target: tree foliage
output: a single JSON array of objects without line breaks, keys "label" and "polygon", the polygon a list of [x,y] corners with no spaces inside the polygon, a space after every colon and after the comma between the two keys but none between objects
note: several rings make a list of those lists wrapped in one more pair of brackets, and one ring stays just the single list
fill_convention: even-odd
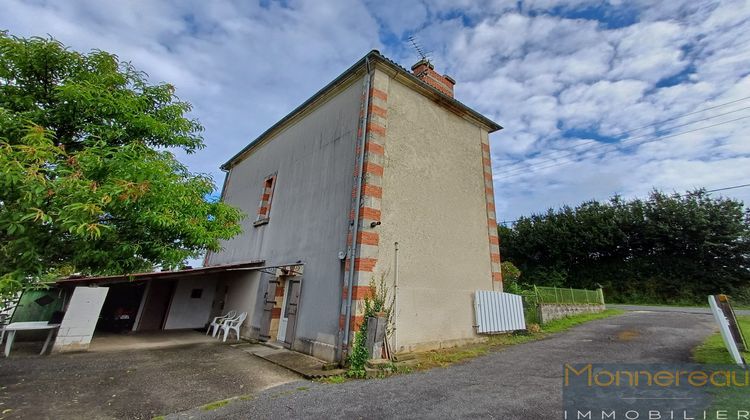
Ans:
[{"label": "tree foliage", "polygon": [[524,281],[531,284],[587,288],[595,288],[601,283],[611,301],[704,302],[706,295],[717,293],[741,293],[750,286],[750,214],[739,201],[726,198],[712,198],[703,189],[687,193],[668,195],[654,190],[647,199],[626,201],[616,196],[608,202],[588,201],[574,208],[566,207],[519,219],[512,228],[500,227],[501,253],[505,259],[513,262],[523,273]]},{"label": "tree foliage", "polygon": [[512,283],[514,284],[519,282],[521,275],[520,271],[512,262],[508,261],[503,261],[501,264],[501,269],[503,280],[504,286]]},{"label": "tree foliage", "polygon": [[21,39],[0,32],[0,294],[9,294],[28,284],[47,278],[77,272],[88,274],[126,273],[158,266],[175,267],[207,250],[220,250],[219,241],[240,233],[241,212],[222,203],[207,199],[215,188],[210,176],[191,173],[175,159],[170,149],[192,153],[203,147],[200,123],[185,116],[191,109],[190,104],[177,98],[170,84],[149,85],[145,75],[111,54],[101,51],[84,54],[68,50],[56,40],[39,38]]},{"label": "tree foliage", "polygon": [[506,260],[501,263],[501,268],[503,284],[503,290],[508,293],[519,294],[524,294],[530,286],[520,282],[521,272],[512,262]]}]

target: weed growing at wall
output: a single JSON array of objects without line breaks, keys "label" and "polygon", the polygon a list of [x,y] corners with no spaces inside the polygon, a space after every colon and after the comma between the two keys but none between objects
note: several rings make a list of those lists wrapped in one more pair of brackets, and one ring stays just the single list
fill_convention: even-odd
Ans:
[{"label": "weed growing at wall", "polygon": [[393,330],[392,323],[392,311],[394,295],[390,290],[385,280],[387,273],[383,273],[377,282],[371,279],[369,286],[369,292],[364,300],[364,308],[363,321],[354,337],[354,343],[349,358],[349,369],[346,376],[352,377],[365,378],[365,367],[370,355],[366,344],[367,338],[367,320],[372,317],[382,316],[386,318],[386,334],[390,334]]},{"label": "weed growing at wall", "polygon": [[350,377],[364,378],[366,373],[365,370],[366,363],[369,358],[369,352],[366,346],[366,337],[367,323],[363,321],[359,331],[355,333],[355,338],[352,350],[349,356],[349,368],[346,375]]}]

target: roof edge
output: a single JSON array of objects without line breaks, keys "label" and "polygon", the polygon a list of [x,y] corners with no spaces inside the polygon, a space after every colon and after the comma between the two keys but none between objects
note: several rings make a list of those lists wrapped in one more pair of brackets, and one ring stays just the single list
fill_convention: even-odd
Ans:
[{"label": "roof edge", "polygon": [[221,170],[227,171],[248,152],[259,145],[272,133],[300,114],[311,105],[322,98],[334,88],[355,76],[363,70],[369,70],[364,67],[369,62],[380,63],[390,69],[410,82],[414,88],[418,87],[421,92],[432,99],[455,113],[467,114],[472,120],[485,126],[490,133],[503,129],[502,126],[452,97],[446,95],[429,85],[395,62],[382,55],[379,50],[373,49],[329,83],[315,93],[309,98],[258,136],[220,166]]},{"label": "roof edge", "polygon": [[501,125],[497,123],[463,103],[454,98],[443,93],[420,79],[403,67],[379,53],[377,50],[373,50],[377,55],[377,59],[391,69],[395,71],[397,75],[403,76],[407,80],[415,87],[419,87],[421,92],[437,102],[455,112],[459,110],[468,114],[474,121],[483,125],[487,128],[490,133],[503,129]]},{"label": "roof edge", "polygon": [[158,277],[169,277],[186,276],[200,274],[211,274],[234,269],[238,269],[250,267],[261,266],[265,263],[265,260],[260,259],[227,264],[203,267],[189,268],[177,270],[157,271],[110,275],[80,276],[73,276],[57,279],[54,283],[59,286],[68,284],[91,283],[96,283],[104,281],[111,281],[128,280],[132,281],[145,280]]}]

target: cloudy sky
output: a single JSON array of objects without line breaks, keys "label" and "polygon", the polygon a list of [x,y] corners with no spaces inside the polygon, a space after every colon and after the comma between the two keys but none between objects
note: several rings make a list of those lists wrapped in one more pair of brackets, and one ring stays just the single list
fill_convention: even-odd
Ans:
[{"label": "cloudy sky", "polygon": [[[181,157],[194,171],[212,174],[219,184],[223,177],[217,166],[372,49],[378,49],[407,68],[418,58],[406,39],[413,34],[430,54],[437,70],[456,78],[456,97],[506,127],[491,137],[498,220],[509,220],[553,207],[620,194],[627,197],[642,196],[654,187],[668,191],[682,191],[696,187],[719,188],[750,182],[750,1],[668,0],[589,1],[583,0],[485,1],[458,0],[416,1],[186,1],[36,1],[1,0],[0,28],[19,36],[50,35],[77,50],[101,49],[113,52],[148,73],[153,82],[166,81],[176,84],[180,97],[194,104],[194,114],[205,126],[206,149],[196,155]],[[750,187],[723,192],[750,204]]]}]

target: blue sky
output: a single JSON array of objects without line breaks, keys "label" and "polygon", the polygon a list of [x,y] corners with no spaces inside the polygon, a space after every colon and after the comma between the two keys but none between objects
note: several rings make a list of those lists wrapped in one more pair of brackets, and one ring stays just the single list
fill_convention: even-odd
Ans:
[{"label": "blue sky", "polygon": [[[72,0],[64,2],[4,0],[0,26],[18,36],[50,35],[77,50],[103,49],[117,54],[148,73],[153,82],[167,81],[176,85],[180,97],[194,104],[193,114],[204,124],[206,149],[194,156],[180,156],[193,171],[212,174],[219,185],[223,179],[219,165],[374,47],[408,68],[418,58],[406,39],[413,34],[429,52],[437,70],[456,78],[456,97],[506,127],[491,137],[498,220],[509,220],[552,207],[620,194],[627,197],[642,196],[654,187],[674,192],[697,187],[716,188],[750,182],[750,105],[750,71],[750,2],[689,0],[643,1],[534,0],[530,1],[292,1],[160,1],[156,2]],[[750,202],[750,187],[724,193]]]}]

